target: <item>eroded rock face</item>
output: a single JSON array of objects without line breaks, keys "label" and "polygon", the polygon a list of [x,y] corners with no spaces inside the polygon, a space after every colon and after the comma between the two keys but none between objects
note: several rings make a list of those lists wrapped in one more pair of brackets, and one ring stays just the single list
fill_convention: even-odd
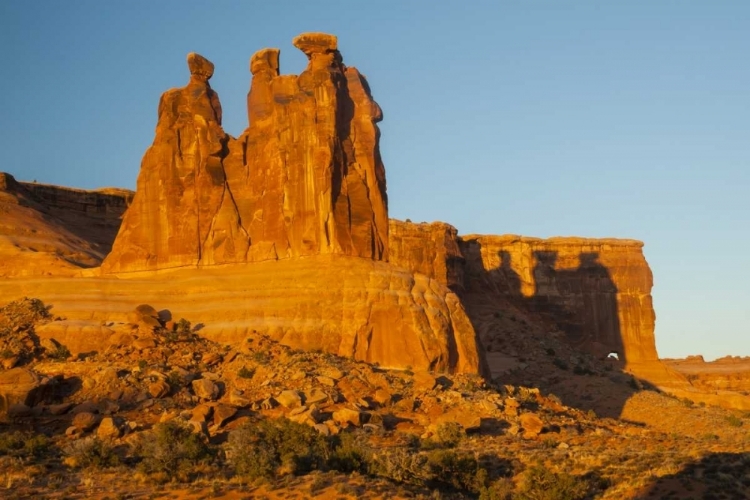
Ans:
[{"label": "eroded rock face", "polygon": [[495,236],[457,236],[455,228],[445,223],[418,224],[391,220],[390,233],[390,249],[391,263],[430,277],[458,291],[476,330],[491,336],[498,329],[489,323],[494,321],[491,309],[494,301],[502,309],[507,305],[530,313],[530,317],[539,319],[537,326],[562,330],[572,345],[602,357],[614,351],[622,361],[631,364],[657,360],[654,335],[655,317],[651,296],[652,274],[642,252],[642,243],[634,240],[610,239],[563,238],[540,239],[513,235]]},{"label": "eroded rock face", "polygon": [[110,248],[120,224],[121,217],[132,197],[132,193],[126,190],[106,189],[91,191],[33,183],[18,182],[9,174],[0,172],[0,277],[7,277],[74,274],[82,268],[98,266]]},{"label": "eroded rock face", "polygon": [[[331,255],[320,255],[307,258],[262,262],[241,266],[214,266],[198,270],[185,268],[166,273],[148,273],[141,276],[74,278],[18,281],[0,280],[0,305],[21,293],[39,298],[55,307],[55,313],[69,318],[64,323],[65,332],[50,331],[58,340],[75,344],[75,340],[105,322],[131,321],[133,309],[139,304],[146,303],[168,308],[173,318],[186,318],[195,324],[202,323],[200,335],[219,342],[242,346],[250,335],[265,335],[290,347],[307,350],[320,350],[386,367],[458,373],[486,373],[483,354],[469,319],[457,296],[437,281],[382,262]],[[99,351],[117,342],[115,335],[103,335]]]},{"label": "eroded rock face", "polygon": [[394,265],[408,269],[414,272],[426,275],[455,290],[461,290],[464,286],[464,258],[459,248],[456,228],[443,222],[421,223],[404,222],[391,218],[389,226],[389,262]]},{"label": "eroded rock face", "polygon": [[546,317],[564,331],[568,340],[575,346],[601,356],[614,352],[627,363],[657,360],[654,334],[655,318],[651,295],[653,280],[651,271],[642,253],[642,243],[634,240],[568,238],[543,239],[507,235],[503,236],[468,236],[463,238],[460,246],[467,263],[467,286],[506,297],[521,307]]},{"label": "eroded rock face", "polygon": [[309,57],[308,67],[301,75],[279,75],[279,50],[265,48],[251,57],[252,84],[248,99],[249,128],[235,141],[221,129],[221,106],[208,81],[213,74],[213,64],[197,54],[189,54],[190,81],[185,88],[169,90],[161,98],[155,140],[143,159],[135,200],[126,215],[112,251],[102,266],[104,272],[144,271],[174,267],[262,261],[321,254],[338,254],[387,261],[388,229],[385,174],[378,147],[379,133],[376,124],[383,115],[372,98],[365,78],[355,69],[344,66],[333,35],[310,33],[297,36],[293,43]]},{"label": "eroded rock face", "polygon": [[126,213],[111,252],[101,267],[106,272],[159,269],[204,263],[243,261],[248,242],[227,185],[222,162],[225,155],[228,137],[221,127],[222,112],[217,93],[212,90],[208,81],[213,74],[213,64],[202,56],[192,53],[187,56],[191,79],[186,87],[165,91],[160,100],[155,139],[143,158],[133,203]]}]

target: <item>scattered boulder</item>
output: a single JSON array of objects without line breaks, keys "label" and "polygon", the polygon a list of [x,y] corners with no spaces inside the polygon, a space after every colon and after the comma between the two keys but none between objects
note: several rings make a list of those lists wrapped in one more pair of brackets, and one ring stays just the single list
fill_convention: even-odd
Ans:
[{"label": "scattered boulder", "polygon": [[341,425],[349,424],[358,427],[362,425],[363,421],[363,414],[361,411],[349,408],[343,408],[333,412],[332,417],[335,422]]},{"label": "scattered boulder", "polygon": [[544,427],[544,423],[536,414],[530,413],[525,413],[519,416],[519,421],[520,425],[523,430],[523,437],[527,439],[535,438],[537,436],[541,433]]},{"label": "scattered boulder", "polygon": [[219,404],[214,408],[213,417],[214,424],[218,427],[222,426],[230,419],[236,415],[238,410],[234,407],[226,405]]},{"label": "scattered boulder", "polygon": [[22,404],[31,407],[43,401],[49,391],[48,384],[44,384],[41,376],[29,369],[20,367],[16,367],[9,370],[0,371],[0,414],[8,411],[11,405],[16,404]]},{"label": "scattered boulder", "polygon": [[220,396],[220,389],[218,385],[212,381],[205,378],[192,381],[192,387],[195,395],[202,399],[214,401]]},{"label": "scattered boulder", "polygon": [[278,403],[288,409],[293,409],[301,406],[303,403],[302,397],[298,391],[290,390],[283,391],[277,396],[275,398]]},{"label": "scattered boulder", "polygon": [[428,372],[423,371],[419,372],[416,372],[413,377],[413,386],[414,390],[419,391],[430,391],[434,389],[437,385],[437,379],[431,374]]},{"label": "scattered boulder", "polygon": [[122,429],[117,420],[113,417],[104,417],[100,423],[96,433],[100,439],[109,440],[113,440],[121,437],[122,433]]},{"label": "scattered boulder", "polygon": [[85,432],[91,430],[99,423],[99,419],[97,415],[93,413],[87,412],[82,412],[75,415],[73,419],[72,424],[75,428],[82,432]]},{"label": "scattered boulder", "polygon": [[148,387],[148,391],[151,397],[159,399],[164,397],[168,395],[171,389],[170,385],[166,381],[159,379],[152,383]]}]

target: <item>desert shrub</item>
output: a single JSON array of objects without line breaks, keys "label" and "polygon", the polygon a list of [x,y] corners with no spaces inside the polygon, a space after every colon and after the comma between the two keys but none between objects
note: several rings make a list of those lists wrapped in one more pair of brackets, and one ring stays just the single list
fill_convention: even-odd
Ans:
[{"label": "desert shrub", "polygon": [[29,458],[38,458],[44,455],[51,447],[51,441],[43,434],[35,434],[16,431],[10,432],[0,433],[0,456],[5,455],[16,457]]},{"label": "desert shrub", "polygon": [[451,450],[437,450],[427,453],[427,465],[430,475],[430,483],[445,484],[457,490],[463,490],[477,493],[484,484],[478,484],[486,481],[486,471],[480,469],[477,460],[473,454]]},{"label": "desert shrub", "polygon": [[537,465],[528,469],[524,474],[522,483],[518,498],[524,500],[580,500],[586,497],[590,488],[587,480],[565,473],[555,473],[541,465]]},{"label": "desert shrub", "polygon": [[179,333],[186,334],[191,332],[191,322],[185,319],[186,318],[181,318],[176,324],[176,329],[177,333]]},{"label": "desert shrub", "polygon": [[246,379],[250,379],[254,376],[255,370],[249,369],[244,366],[237,373],[238,377]]},{"label": "desert shrub", "polygon": [[193,468],[200,464],[206,464],[212,461],[214,454],[212,449],[206,444],[201,436],[193,432],[191,428],[177,421],[173,420],[163,423],[157,424],[152,431],[152,435],[143,441],[140,447],[139,454],[142,460],[138,467],[145,473],[177,477],[184,480],[190,478]]},{"label": "desert shrub", "polygon": [[4,335],[9,333],[14,330],[28,330],[36,322],[50,317],[48,309],[40,299],[24,297],[24,298],[11,302],[0,308],[0,334]]},{"label": "desert shrub", "polygon": [[237,473],[250,479],[264,478],[271,479],[277,475],[306,473],[316,469],[324,468],[329,457],[329,446],[327,440],[311,427],[282,418],[273,420],[263,420],[257,423],[249,422],[230,433],[228,446],[230,460]]},{"label": "desert shrub", "polygon": [[514,493],[514,482],[509,478],[500,478],[489,485],[480,487],[478,500],[512,500]]},{"label": "desert shrub", "polygon": [[434,437],[423,440],[421,444],[424,449],[447,448],[454,448],[459,444],[466,435],[466,434],[462,426],[456,422],[443,422],[437,426]]},{"label": "desert shrub", "polygon": [[404,448],[396,448],[382,452],[373,454],[368,466],[368,473],[372,475],[386,478],[398,482],[421,485],[430,479],[427,466],[427,456],[423,453],[416,453],[411,450]]},{"label": "desert shrub", "polygon": [[166,380],[169,385],[174,388],[179,388],[185,386],[185,381],[181,373],[173,369],[167,376]]},{"label": "desert shrub", "polygon": [[63,451],[66,456],[65,463],[71,466],[81,468],[89,468],[87,467],[101,468],[112,467],[118,465],[120,461],[113,448],[107,443],[94,436],[86,437],[72,442],[63,448]]},{"label": "desert shrub", "polygon": [[565,361],[560,358],[556,358],[553,360],[553,364],[560,369],[564,370],[568,370],[568,365]]},{"label": "desert shrub", "polygon": [[348,473],[355,472],[366,473],[373,454],[372,448],[368,445],[365,434],[355,432],[344,432],[334,437],[333,442],[333,450],[329,459],[329,467],[335,470]]},{"label": "desert shrub", "polygon": [[48,356],[52,359],[59,361],[64,361],[69,358],[71,354],[68,348],[63,345],[57,345],[55,349],[49,352],[48,351]]},{"label": "desert shrub", "polygon": [[744,424],[743,423],[741,419],[734,415],[729,415],[726,419],[728,424],[733,427],[740,427]]}]

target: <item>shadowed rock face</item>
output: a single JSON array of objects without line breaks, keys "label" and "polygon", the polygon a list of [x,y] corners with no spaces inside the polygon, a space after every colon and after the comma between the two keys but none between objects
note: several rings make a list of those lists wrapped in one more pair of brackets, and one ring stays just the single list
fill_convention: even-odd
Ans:
[{"label": "shadowed rock face", "polygon": [[125,218],[111,253],[102,265],[103,272],[128,272],[187,266],[248,262],[324,254],[339,254],[387,261],[388,228],[385,174],[378,147],[379,135],[376,123],[383,117],[363,76],[355,69],[344,67],[335,36],[313,33],[298,36],[293,43],[309,57],[308,67],[301,75],[279,75],[279,50],[263,49],[251,58],[252,85],[248,98],[249,127],[236,141],[221,129],[221,108],[217,94],[209,86],[214,64],[194,53],[187,56],[191,75],[187,87],[167,91],[161,98],[155,140],[143,158],[135,199]]},{"label": "shadowed rock face", "polygon": [[556,324],[566,335],[569,342],[577,347],[602,357],[612,352],[617,353],[620,360],[628,363],[654,361],[658,359],[654,334],[655,318],[651,295],[653,280],[651,271],[642,253],[642,243],[633,240],[569,238],[542,239],[508,235],[504,236],[468,236],[463,238],[460,245],[467,262],[467,276],[473,280],[468,286],[504,296],[526,309],[542,315]]},{"label": "shadowed rock face", "polygon": [[463,302],[474,322],[475,329],[485,330],[474,311],[493,303],[511,304],[529,312],[552,327],[562,330],[572,345],[602,357],[614,351],[621,360],[631,364],[658,360],[654,338],[655,316],[651,299],[652,273],[642,253],[642,243],[634,240],[609,239],[562,238],[540,239],[513,235],[495,236],[457,236],[455,228],[442,222],[417,224],[391,220],[390,239],[391,263],[431,277],[459,292]]},{"label": "shadowed rock face", "polygon": [[82,268],[97,266],[110,249],[121,222],[121,217],[132,197],[132,192],[113,188],[89,191],[42,184],[18,182],[9,174],[0,172],[0,277],[60,274],[73,274]]}]

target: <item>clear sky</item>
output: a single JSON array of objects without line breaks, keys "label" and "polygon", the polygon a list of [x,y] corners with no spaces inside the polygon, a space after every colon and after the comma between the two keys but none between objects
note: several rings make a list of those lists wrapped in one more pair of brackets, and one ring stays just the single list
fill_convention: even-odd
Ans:
[{"label": "clear sky", "polygon": [[306,58],[291,45],[291,38],[304,31],[336,33],[345,63],[365,73],[383,113],[381,148],[386,168],[391,217],[416,221],[442,220],[454,225],[463,233],[640,238],[655,276],[654,298],[657,316],[657,348],[663,358],[702,353],[708,358],[750,353],[750,1],[408,1],[239,1],[137,0],[114,2],[97,0],[0,2],[0,169],[26,180],[88,188],[111,186],[134,188],[141,157],[153,138],[159,96],[166,88],[184,86],[189,78],[184,56],[194,50],[217,65],[211,84],[222,100],[225,131],[237,137],[247,125],[245,100],[250,80],[248,58],[261,47],[281,47],[282,73],[300,73]]}]

